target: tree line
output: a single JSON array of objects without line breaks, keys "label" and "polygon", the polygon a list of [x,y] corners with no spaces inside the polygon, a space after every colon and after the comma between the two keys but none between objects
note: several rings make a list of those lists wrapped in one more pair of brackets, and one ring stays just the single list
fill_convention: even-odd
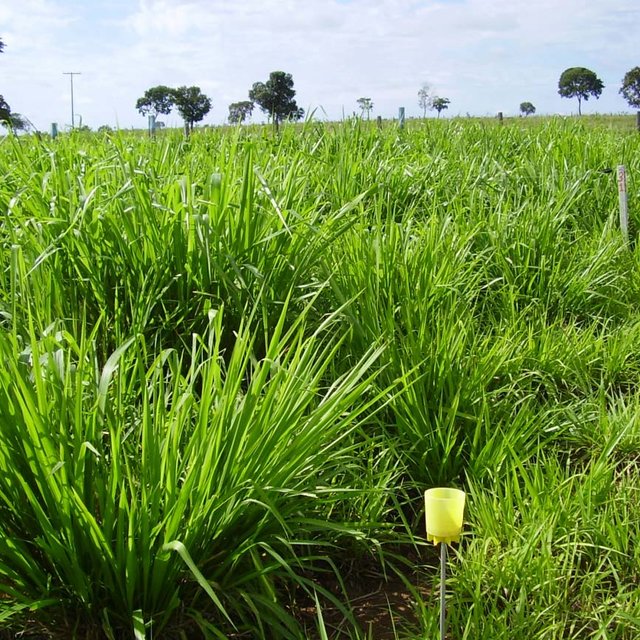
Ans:
[{"label": "tree line", "polygon": [[[252,115],[255,105],[259,106],[276,128],[284,120],[296,121],[303,117],[305,111],[298,107],[294,99],[293,79],[291,75],[282,71],[273,71],[266,82],[256,82],[248,93],[249,99],[232,103],[229,107],[228,121],[233,124],[243,123]],[[183,117],[187,133],[193,129],[194,123],[202,120],[211,108],[211,100],[202,94],[198,87],[182,87],[174,90],[162,85],[147,90],[142,98],[137,101],[136,108],[144,115],[151,113],[155,115],[166,114],[175,106]],[[578,114],[581,115],[582,102],[592,97],[599,98],[604,88],[604,83],[592,70],[582,67],[571,67],[562,72],[558,84],[558,93],[564,98],[578,98]],[[640,67],[635,67],[626,73],[619,91],[631,107],[640,109]],[[418,92],[418,105],[423,111],[424,118],[428,109],[436,111],[439,115],[450,106],[450,99],[434,94],[428,84],[424,83]],[[363,117],[369,118],[374,106],[372,97],[361,97],[356,101]],[[531,101],[523,101],[519,107],[521,115],[527,116],[535,114],[536,108]]]},{"label": "tree line", "polygon": [[[576,98],[578,102],[578,114],[581,115],[582,101],[588,101],[590,97],[599,98],[605,85],[595,72],[585,67],[572,67],[564,70],[561,75],[558,84],[558,92],[561,97],[568,98]],[[631,108],[640,109],[640,67],[637,66],[628,71],[623,78],[619,91]],[[520,104],[520,112],[525,116],[535,113],[535,106],[530,102],[524,102]]]},{"label": "tree line", "polygon": [[[273,71],[265,82],[256,82],[248,92],[248,99],[232,103],[229,107],[228,121],[233,124],[243,123],[251,116],[256,105],[265,113],[276,129],[284,120],[297,121],[304,117],[304,110],[298,106],[294,98],[296,94],[291,74],[280,71]],[[167,115],[175,108],[184,120],[185,131],[188,135],[198,123],[212,110],[212,100],[196,86],[172,88],[164,85],[149,88],[136,102],[136,109],[143,115],[152,115],[156,118],[161,115]],[[599,98],[604,88],[604,82],[591,70],[584,67],[572,67],[563,71],[558,82],[558,93],[565,98],[577,98],[579,116],[583,101],[588,101],[590,97]],[[632,108],[640,109],[640,66],[636,66],[625,74],[619,92]],[[427,109],[438,111],[438,118],[442,111],[448,108],[450,99],[432,94],[429,84],[424,83],[418,92],[418,104],[425,118]],[[0,124],[16,129],[26,128],[28,121],[19,114],[13,112],[4,97],[0,94]],[[371,97],[360,97],[357,102],[363,116],[369,118],[374,105]],[[520,113],[526,116],[534,114],[537,110],[531,102],[525,101],[520,104]],[[4,51],[5,44],[0,37],[0,53]]]},{"label": "tree line", "polygon": [[[294,98],[296,92],[293,87],[293,79],[291,75],[282,71],[272,71],[267,82],[255,82],[247,94],[250,99],[229,104],[229,122],[235,124],[244,122],[252,113],[256,103],[277,129],[280,123],[286,120],[298,121],[304,116],[304,110],[298,106]],[[212,101],[196,86],[189,87],[183,86],[175,89],[162,85],[148,89],[136,103],[137,110],[143,115],[168,115],[175,106],[184,121],[186,134],[192,131],[194,124],[202,120],[212,108]]]}]

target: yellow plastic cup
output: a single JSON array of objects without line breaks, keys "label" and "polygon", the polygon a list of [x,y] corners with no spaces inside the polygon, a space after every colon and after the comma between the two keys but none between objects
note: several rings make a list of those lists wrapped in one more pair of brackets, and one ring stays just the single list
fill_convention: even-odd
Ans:
[{"label": "yellow plastic cup", "polygon": [[427,536],[427,541],[432,541],[436,545],[441,542],[448,544],[459,541],[462,528],[465,502],[465,493],[461,490],[450,488],[435,488],[425,491],[425,512]]}]

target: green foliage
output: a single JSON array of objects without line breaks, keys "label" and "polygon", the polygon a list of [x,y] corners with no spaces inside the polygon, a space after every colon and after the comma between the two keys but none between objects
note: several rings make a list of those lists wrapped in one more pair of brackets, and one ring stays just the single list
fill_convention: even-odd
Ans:
[{"label": "green foliage", "polygon": [[440,112],[447,109],[451,101],[447,98],[434,96],[431,101],[431,104],[430,108],[438,112],[438,117],[440,117]]},{"label": "green foliage", "polygon": [[640,344],[638,248],[624,243],[617,227],[617,194],[611,168],[623,160],[630,173],[639,171],[640,140],[605,119],[522,119],[497,124],[483,120],[410,121],[402,135],[355,118],[339,125],[308,122],[271,137],[257,126],[201,130],[187,140],[172,130],[154,140],[131,132],[0,139],[0,209],[6,213],[0,235],[0,630],[10,637],[27,629],[60,637],[329,637],[340,616],[346,638],[378,637],[350,618],[345,592],[356,574],[369,594],[385,582],[370,571],[394,573],[402,556],[418,573],[403,576],[415,628],[396,627],[397,637],[433,637],[437,620],[435,556],[422,548],[421,491],[438,483],[466,487],[469,497],[463,543],[450,564],[449,633],[452,638],[634,638],[640,625],[637,536]]},{"label": "green foliage", "polygon": [[145,91],[144,95],[136,101],[136,109],[143,115],[152,115],[157,116],[161,114],[166,115],[170,113],[174,105],[175,99],[174,90],[164,85],[158,85]]},{"label": "green foliage", "polygon": [[45,607],[41,624],[54,630],[61,617],[76,620],[76,631],[90,635],[102,626],[117,638],[132,634],[139,620],[154,636],[173,626],[207,618],[206,630],[257,630],[266,625],[282,637],[292,637],[296,622],[270,605],[278,581],[285,577],[306,585],[295,573],[316,536],[333,533],[327,518],[334,504],[344,499],[344,489],[327,490],[341,472],[354,428],[376,397],[367,398],[378,348],[326,388],[322,385],[339,343],[332,335],[333,317],[305,337],[305,311],[286,329],[286,308],[269,334],[264,355],[257,361],[253,349],[255,338],[246,327],[241,328],[232,349],[223,348],[223,310],[210,310],[205,335],[192,337],[191,349],[150,351],[152,345],[132,337],[96,368],[101,359],[92,345],[96,334],[83,336],[79,344],[63,329],[41,336],[32,333],[25,348],[9,334],[0,335],[0,354],[4,367],[0,378],[1,474],[0,485],[2,594],[18,605]]},{"label": "green foliage", "polygon": [[259,82],[255,83],[249,92],[249,97],[251,101],[259,106],[261,110],[271,118],[276,129],[280,123],[286,119],[296,121],[301,119],[304,114],[303,109],[299,108],[294,98],[296,92],[293,88],[293,80],[292,75],[281,71],[272,71],[266,83]]},{"label": "green foliage", "polygon": [[581,67],[567,68],[561,75],[558,84],[558,92],[563,98],[578,98],[579,115],[581,115],[581,104],[582,100],[588,101],[589,97],[599,98],[604,88],[604,84],[597,76],[594,72],[589,69]]},{"label": "green foliage", "polygon": [[[8,104],[2,95],[0,95],[0,123],[6,126],[11,120],[11,110]],[[4,49],[4,43],[0,38],[0,53],[2,53]]]},{"label": "green foliage", "polygon": [[526,101],[521,103],[519,108],[521,113],[525,116],[531,115],[535,114],[536,110],[535,106],[530,102]]},{"label": "green foliage", "polygon": [[9,123],[11,118],[11,110],[9,104],[7,103],[2,95],[0,95],[0,123]]},{"label": "green foliage", "polygon": [[624,97],[630,107],[640,109],[640,67],[634,67],[625,74],[620,90],[620,94]]},{"label": "green foliage", "polygon": [[200,121],[208,114],[212,107],[211,99],[201,92],[200,88],[196,86],[187,87],[182,86],[173,91],[173,97],[175,104],[185,123],[185,129],[187,132],[192,131],[195,123]]},{"label": "green foliage", "polygon": [[254,105],[252,101],[240,101],[229,105],[229,114],[228,119],[231,124],[240,124],[250,117],[253,111]]}]

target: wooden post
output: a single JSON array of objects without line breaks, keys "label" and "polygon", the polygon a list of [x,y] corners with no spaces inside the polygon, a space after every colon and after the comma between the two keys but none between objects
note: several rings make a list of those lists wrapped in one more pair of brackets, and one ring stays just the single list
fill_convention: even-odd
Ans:
[{"label": "wooden post", "polygon": [[58,133],[58,127],[57,123],[53,122],[55,123],[51,123],[51,138],[54,139],[57,137]]},{"label": "wooden post", "polygon": [[503,112],[498,112],[497,116],[500,124],[503,124]]},{"label": "wooden post", "polygon": [[636,126],[638,131],[640,132],[640,111],[638,111],[636,115]]},{"label": "wooden post", "polygon": [[626,170],[624,165],[619,165],[617,168],[617,178],[619,198],[620,214],[620,227],[625,242],[629,243],[628,220],[628,206],[627,187]]},{"label": "wooden post", "polygon": [[399,125],[400,129],[404,128],[405,120],[405,108],[403,107],[399,107],[398,116]]},{"label": "wooden post", "polygon": [[151,114],[149,115],[148,116],[148,127],[149,137],[154,137],[156,125],[155,127],[156,116]]},{"label": "wooden post", "polygon": [[377,123],[378,129],[382,130],[382,116],[378,115],[377,118]]}]

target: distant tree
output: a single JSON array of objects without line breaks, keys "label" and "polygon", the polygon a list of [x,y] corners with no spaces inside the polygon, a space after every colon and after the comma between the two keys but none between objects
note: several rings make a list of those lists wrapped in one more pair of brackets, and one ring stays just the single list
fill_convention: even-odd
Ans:
[{"label": "distant tree", "polygon": [[620,91],[630,107],[640,109],[640,67],[635,67],[627,72],[624,77]]},{"label": "distant tree", "polygon": [[8,122],[11,116],[11,110],[9,105],[4,99],[2,95],[0,95],[0,123]]},{"label": "distant tree", "polygon": [[[4,99],[2,95],[0,95],[0,124],[5,124],[9,122],[11,116],[11,112],[10,108],[8,104]],[[3,50],[5,45],[0,38],[0,54]]]},{"label": "distant tree", "polygon": [[188,135],[193,129],[195,123],[200,121],[208,114],[212,107],[211,99],[201,92],[200,88],[196,86],[187,87],[181,86],[173,92],[175,105],[182,117],[185,123],[185,133]]},{"label": "distant tree", "polygon": [[520,105],[520,112],[525,116],[531,115],[535,114],[536,110],[535,106],[530,102],[526,101],[527,102],[522,102]]},{"label": "distant tree", "polygon": [[558,92],[562,97],[569,98],[577,97],[578,101],[579,115],[581,115],[581,103],[583,99],[587,101],[591,95],[597,99],[601,95],[604,85],[594,72],[586,68],[580,67],[567,68],[561,75],[558,84]]},{"label": "distant tree", "polygon": [[98,133],[111,133],[113,130],[111,126],[109,125],[104,124],[104,125],[99,126],[97,130]]},{"label": "distant tree", "polygon": [[1,122],[2,126],[8,129],[15,131],[28,131],[30,127],[30,124],[27,119],[20,114],[13,112],[15,113],[10,113],[9,117]]},{"label": "distant tree", "polygon": [[230,123],[235,124],[244,122],[253,113],[254,103],[251,101],[240,101],[229,105],[229,114],[228,119]]},{"label": "distant tree", "polygon": [[418,96],[419,100],[418,102],[419,106],[423,111],[423,118],[426,118],[426,113],[427,109],[431,108],[431,103],[432,99],[430,86],[426,83],[424,83],[418,92]]},{"label": "distant tree", "polygon": [[174,90],[164,85],[158,85],[145,91],[144,95],[136,101],[136,108],[142,116],[149,115],[158,116],[160,113],[166,115],[170,113],[174,105]]},{"label": "distant tree", "polygon": [[447,109],[451,101],[447,98],[434,96],[432,100],[431,99],[431,104],[430,108],[438,112],[438,119],[440,116],[441,111]]},{"label": "distant tree", "polygon": [[366,114],[368,120],[370,117],[370,113],[374,106],[371,98],[366,97],[362,97],[357,100],[358,104],[363,116]]},{"label": "distant tree", "polygon": [[287,119],[296,121],[301,119],[304,115],[304,110],[299,108],[294,98],[296,92],[293,87],[293,79],[291,75],[282,71],[272,71],[266,83],[258,82],[254,83],[249,93],[250,100],[258,106],[272,121],[277,131],[280,122]]}]

